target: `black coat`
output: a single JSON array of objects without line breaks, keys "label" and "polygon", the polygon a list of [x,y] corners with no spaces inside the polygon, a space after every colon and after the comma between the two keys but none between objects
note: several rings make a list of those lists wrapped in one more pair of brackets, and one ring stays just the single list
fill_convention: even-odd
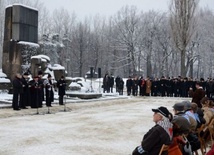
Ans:
[{"label": "black coat", "polygon": [[64,79],[61,79],[57,81],[58,93],[58,95],[62,96],[65,95],[66,85],[66,83]]},{"label": "black coat", "polygon": [[45,90],[46,100],[46,104],[47,106],[51,106],[51,102],[55,101],[54,100],[53,85],[51,80],[48,80],[44,82]]},{"label": "black coat", "polygon": [[23,93],[23,87],[22,80],[16,77],[13,81],[13,94],[18,94]]},{"label": "black coat", "polygon": [[[153,128],[151,128],[144,136],[141,145],[142,147],[147,153],[144,154],[151,155],[158,155],[159,151],[160,151],[163,144],[169,145],[171,141],[170,142],[170,138],[167,132],[160,126],[156,124]],[[133,151],[132,155],[140,155],[137,149],[137,148]],[[162,155],[166,155],[169,153],[167,152],[163,152]]]},{"label": "black coat", "polygon": [[41,92],[40,94],[41,89],[39,85],[38,81],[32,80],[30,82],[29,80],[28,86],[29,84],[30,94],[30,104],[31,108],[37,108],[40,106],[41,100],[41,95],[40,97]]}]

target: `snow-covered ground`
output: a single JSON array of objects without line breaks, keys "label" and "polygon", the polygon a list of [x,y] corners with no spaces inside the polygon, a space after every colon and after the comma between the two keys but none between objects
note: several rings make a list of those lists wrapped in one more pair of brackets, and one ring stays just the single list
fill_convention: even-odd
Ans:
[{"label": "snow-covered ground", "polygon": [[105,100],[86,102],[67,103],[66,108],[66,112],[64,112],[64,106],[59,106],[55,104],[50,110],[52,114],[47,114],[47,108],[45,107],[39,110],[39,114],[36,114],[36,109],[27,109],[19,111],[14,111],[10,108],[0,109],[0,134],[1,132],[0,141],[0,154],[3,155],[70,155],[120,155],[130,155],[135,147],[140,144],[143,136],[154,124],[152,121],[152,117],[153,113],[150,109],[165,105],[172,112],[172,105],[177,102],[184,100],[190,100],[189,98],[149,97],[124,97],[122,98],[116,98],[109,100]]}]

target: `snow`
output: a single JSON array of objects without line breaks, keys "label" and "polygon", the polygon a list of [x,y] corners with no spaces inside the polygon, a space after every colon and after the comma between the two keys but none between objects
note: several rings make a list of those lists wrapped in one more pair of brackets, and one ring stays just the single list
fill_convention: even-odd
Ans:
[{"label": "snow", "polygon": [[20,3],[14,3],[13,6],[17,5],[20,6],[33,10],[38,11],[38,9],[36,8],[30,7],[26,5],[24,5]]},{"label": "snow", "polygon": [[19,41],[18,44],[29,45],[29,46],[40,47],[39,44],[30,42],[23,41]]},{"label": "snow", "polygon": [[92,155],[96,155],[100,154],[107,155],[119,155],[130,154],[136,146],[140,144],[143,136],[154,124],[152,121],[152,117],[153,113],[151,109],[161,106],[165,106],[172,110],[172,105],[176,102],[183,100],[183,98],[141,97],[129,97],[119,98],[111,100],[99,99],[99,101],[72,103],[66,103],[67,112],[62,111],[63,107],[55,105],[51,108],[51,114],[47,114],[47,108],[43,108],[39,110],[40,114],[36,114],[36,109],[29,109],[18,111],[14,111],[10,109],[1,109],[0,119],[1,126],[0,131],[2,136],[0,138],[1,147],[0,154],[33,155],[41,154],[46,155],[72,155],[81,155],[85,154]]},{"label": "snow", "polygon": [[[166,106],[173,113],[172,107],[175,103],[185,100],[190,100],[190,98],[157,97],[139,97],[127,96],[125,91],[123,96],[113,93],[103,93],[101,98],[93,99],[81,99],[74,97],[65,97],[65,106],[58,106],[57,92],[55,92],[55,100],[49,110],[50,114],[48,114],[48,108],[43,104],[43,108],[39,108],[37,113],[37,109],[23,109],[19,111],[15,111],[11,109],[12,94],[0,93],[0,125],[1,123],[0,132],[0,143],[1,147],[0,152],[1,155],[36,155],[40,154],[45,155],[81,155],[85,154],[90,155],[121,155],[128,154],[130,155],[136,146],[140,145],[143,135],[155,124],[152,120],[153,113],[151,109],[161,106]],[[96,92],[100,91],[100,82],[103,79],[88,80],[82,79],[82,89],[79,93],[83,93],[86,88],[86,85],[92,87]]]},{"label": "snow", "polygon": [[56,70],[65,70],[65,67],[60,65],[61,64],[54,64],[51,68],[51,69]]}]

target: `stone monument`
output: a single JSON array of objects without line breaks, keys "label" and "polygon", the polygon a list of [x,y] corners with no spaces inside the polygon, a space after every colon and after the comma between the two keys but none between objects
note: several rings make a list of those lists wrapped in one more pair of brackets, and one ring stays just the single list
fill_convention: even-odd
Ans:
[{"label": "stone monument", "polygon": [[4,32],[3,53],[2,68],[4,73],[6,74],[9,79],[13,79],[14,75],[17,73],[22,73],[26,71],[30,66],[31,56],[38,54],[39,49],[38,40],[38,12],[36,9],[25,6],[23,6],[19,4],[14,4],[14,5],[7,7],[5,13],[5,28]]}]

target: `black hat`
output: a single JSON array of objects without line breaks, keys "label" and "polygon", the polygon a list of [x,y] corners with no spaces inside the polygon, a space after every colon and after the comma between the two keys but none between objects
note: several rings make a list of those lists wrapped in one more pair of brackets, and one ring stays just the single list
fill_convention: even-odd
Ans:
[{"label": "black hat", "polygon": [[49,73],[48,75],[48,78],[52,77]]},{"label": "black hat", "polygon": [[38,71],[38,75],[42,75],[44,73],[42,71]]},{"label": "black hat", "polygon": [[178,102],[180,103],[175,103],[173,106],[174,110],[179,111],[184,111],[184,103],[182,102]]},{"label": "black hat", "polygon": [[156,109],[152,109],[153,112],[158,112],[162,114],[164,116],[169,118],[170,117],[170,113],[166,107],[160,106],[162,107],[160,107]]},{"label": "black hat", "polygon": [[40,78],[38,77],[40,76],[36,75],[32,78]]},{"label": "black hat", "polygon": [[30,73],[26,72],[22,75],[24,75],[28,76],[29,74]]},{"label": "black hat", "polygon": [[60,77],[64,79],[64,76],[63,75]]}]

